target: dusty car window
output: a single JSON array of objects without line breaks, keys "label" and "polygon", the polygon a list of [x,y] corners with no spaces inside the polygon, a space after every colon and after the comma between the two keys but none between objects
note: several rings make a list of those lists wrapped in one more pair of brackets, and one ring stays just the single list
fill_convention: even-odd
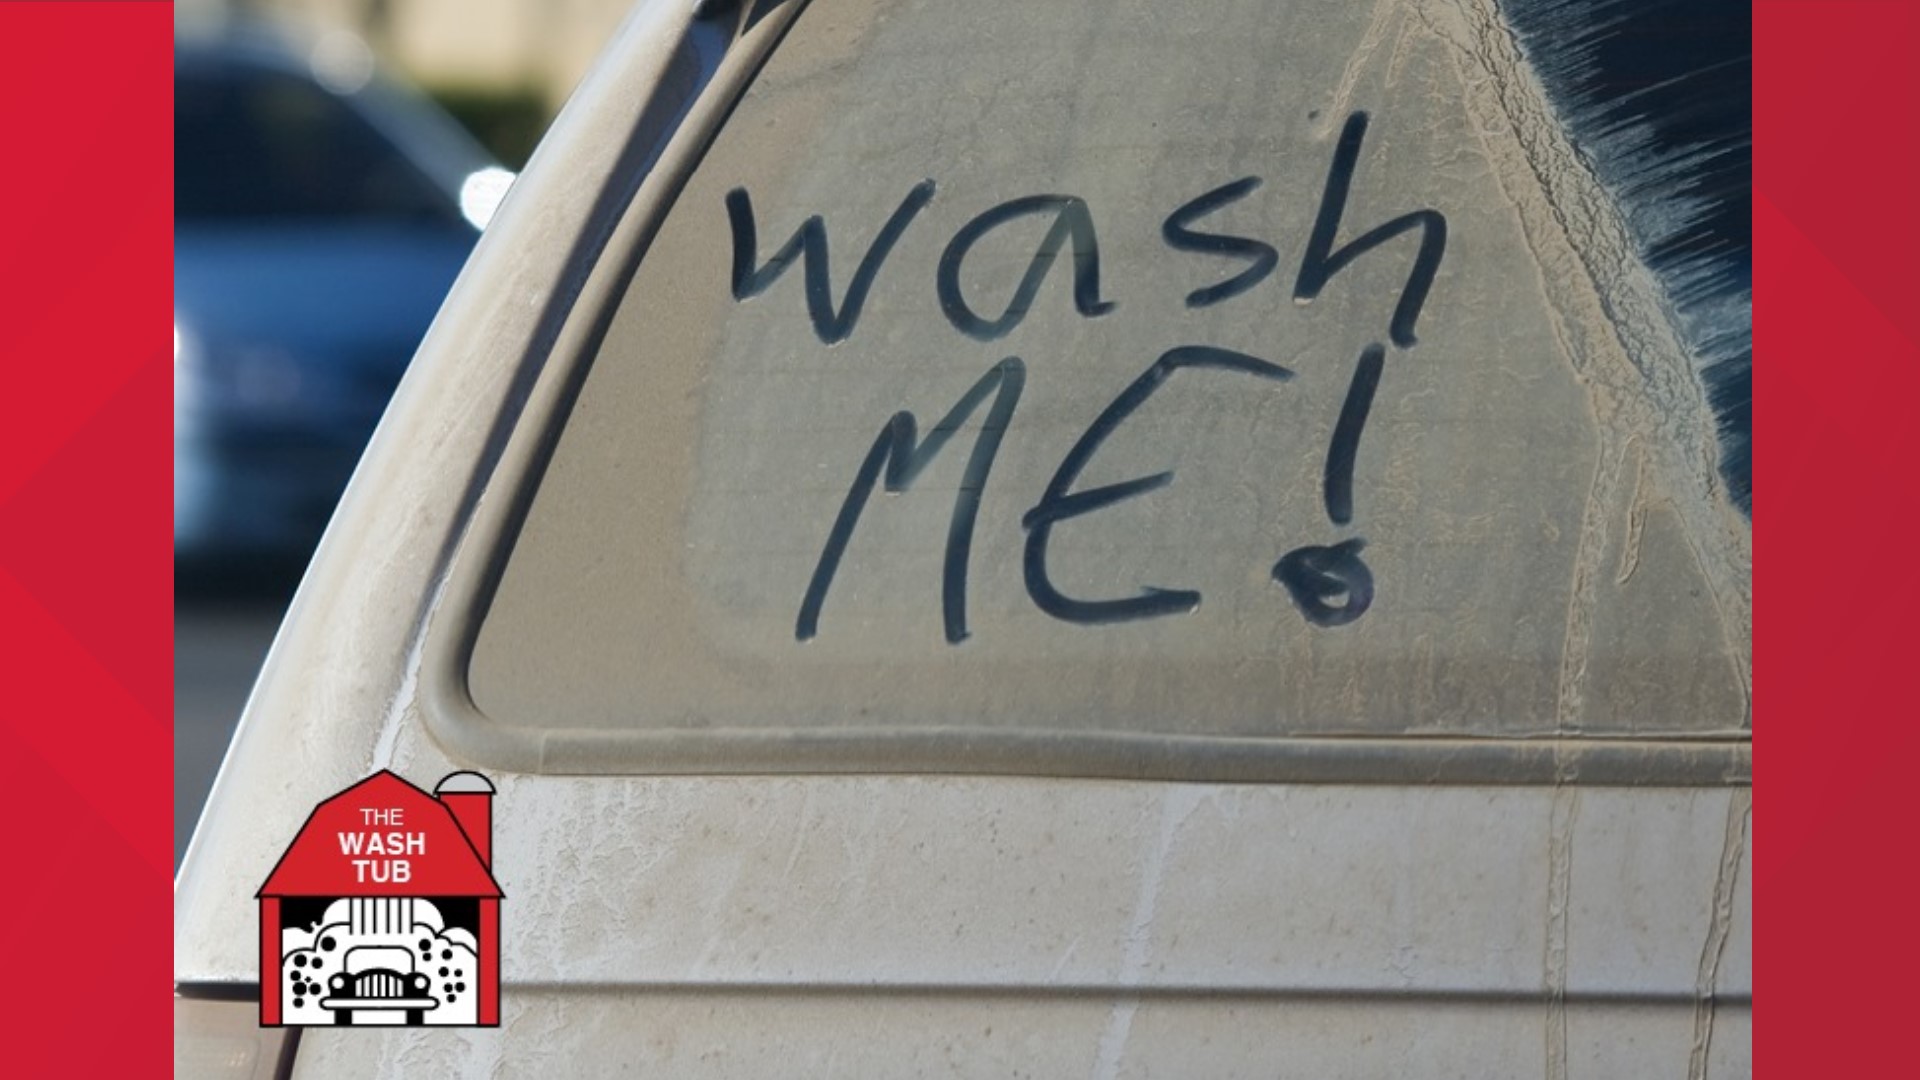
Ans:
[{"label": "dusty car window", "polygon": [[1622,329],[1621,307],[1539,185],[1539,156],[1503,118],[1514,106],[1472,68],[1471,30],[1341,2],[1052,5],[814,0],[753,84],[670,210],[619,302],[521,524],[507,539],[466,674],[473,707],[493,725],[543,744],[551,768],[929,768],[1237,776],[1230,760],[1293,744],[1442,748],[1608,743],[1632,749],[1740,744],[1748,728],[1746,523],[1715,488],[1712,417],[1674,344]]}]

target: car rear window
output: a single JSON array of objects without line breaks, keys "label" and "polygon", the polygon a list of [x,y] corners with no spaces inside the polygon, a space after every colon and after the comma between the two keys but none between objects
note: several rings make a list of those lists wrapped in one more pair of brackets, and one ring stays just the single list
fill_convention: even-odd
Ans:
[{"label": "car rear window", "polygon": [[896,769],[1226,778],[1721,779],[1742,773],[1749,727],[1747,525],[1715,486],[1713,420],[1682,351],[1628,307],[1639,286],[1604,237],[1548,196],[1511,87],[1488,84],[1468,47],[1475,30],[1341,1],[1058,4],[813,0],[750,87],[664,218],[594,348],[528,504],[501,541],[465,672],[474,723],[538,749],[519,764],[561,770]]}]

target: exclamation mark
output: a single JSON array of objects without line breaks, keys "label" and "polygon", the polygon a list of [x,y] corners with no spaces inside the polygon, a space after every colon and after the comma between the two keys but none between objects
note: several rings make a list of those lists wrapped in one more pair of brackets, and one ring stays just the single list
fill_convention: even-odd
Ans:
[{"label": "exclamation mark", "polygon": [[[1353,622],[1367,611],[1374,597],[1373,577],[1361,555],[1366,542],[1358,536],[1329,546],[1310,545],[1288,552],[1272,567],[1271,578],[1285,588],[1298,610],[1313,626],[1332,627]],[[1349,525],[1353,515],[1353,471],[1359,443],[1384,367],[1385,347],[1375,342],[1362,351],[1328,449],[1323,480],[1323,504],[1335,526]]]},{"label": "exclamation mark", "polygon": [[1384,367],[1385,348],[1376,342],[1367,346],[1362,352],[1336,425],[1328,451],[1323,481],[1323,502],[1333,524],[1345,526],[1351,522],[1353,511],[1353,471],[1359,443]]}]

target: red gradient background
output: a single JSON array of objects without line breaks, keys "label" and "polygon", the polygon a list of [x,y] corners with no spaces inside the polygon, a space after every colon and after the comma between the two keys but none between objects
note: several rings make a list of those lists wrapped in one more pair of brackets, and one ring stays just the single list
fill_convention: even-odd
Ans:
[{"label": "red gradient background", "polygon": [[1920,5],[1909,0],[1761,2],[1755,4],[1755,132],[1756,333],[1760,358],[1756,400],[1756,821],[1756,1062],[1771,1078],[1913,1074],[1913,975],[1920,953],[1914,918],[1920,883],[1914,756],[1920,747],[1918,695],[1906,685],[1920,610],[1920,521],[1914,472],[1920,461],[1920,302],[1914,265],[1920,250]]},{"label": "red gradient background", "polygon": [[172,625],[170,401],[172,149],[171,4],[133,3],[0,3],[0,447],[0,683],[0,834],[5,836],[0,949],[13,993],[0,1072],[14,1076],[158,1076],[170,1073],[170,978]]}]

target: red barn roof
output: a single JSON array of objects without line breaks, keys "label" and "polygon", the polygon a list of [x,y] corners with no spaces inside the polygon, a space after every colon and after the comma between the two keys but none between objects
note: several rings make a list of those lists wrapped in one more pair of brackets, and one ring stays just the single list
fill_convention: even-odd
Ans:
[{"label": "red barn roof", "polygon": [[[453,814],[442,802],[387,770],[383,770],[321,803],[309,817],[256,896],[424,896],[501,897],[502,892]],[[406,860],[406,880],[395,880],[390,860]],[[379,862],[385,881],[373,881],[373,862]],[[373,843],[387,850],[383,854],[368,850]]]}]

